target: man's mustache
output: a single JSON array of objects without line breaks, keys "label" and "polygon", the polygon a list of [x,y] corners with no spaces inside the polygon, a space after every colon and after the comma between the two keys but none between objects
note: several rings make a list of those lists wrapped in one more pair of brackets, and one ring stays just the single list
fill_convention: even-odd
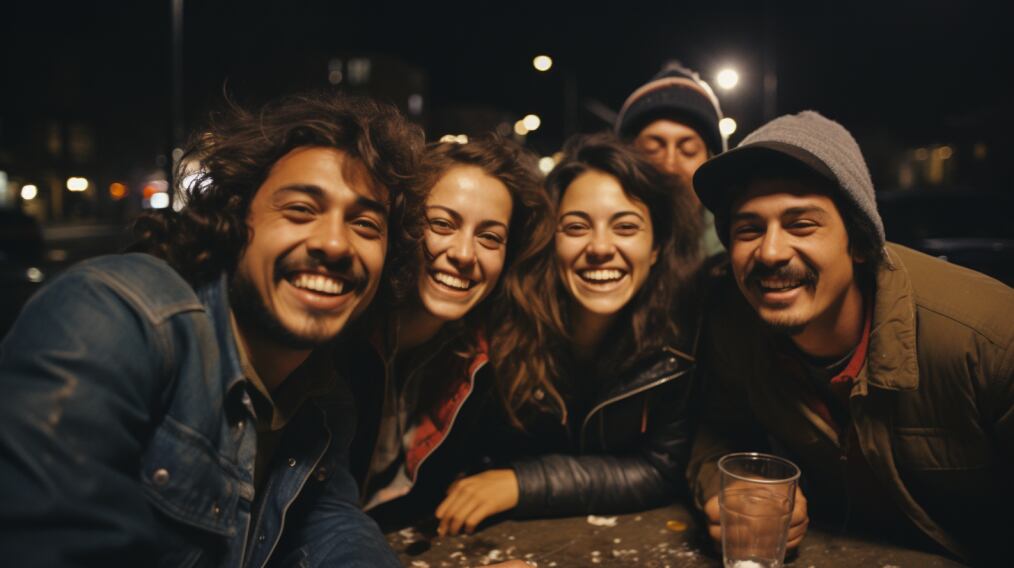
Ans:
[{"label": "man's mustache", "polygon": [[749,285],[757,285],[763,279],[772,278],[782,280],[799,282],[803,284],[812,284],[817,282],[818,276],[816,272],[807,266],[802,267],[786,264],[774,267],[758,263],[750,271],[745,280]]}]

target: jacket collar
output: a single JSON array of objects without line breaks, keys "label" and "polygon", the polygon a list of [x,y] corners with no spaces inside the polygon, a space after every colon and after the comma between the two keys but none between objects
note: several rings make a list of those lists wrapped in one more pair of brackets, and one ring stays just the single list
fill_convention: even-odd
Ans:
[{"label": "jacket collar", "polygon": [[232,328],[230,317],[228,294],[228,274],[223,272],[216,281],[212,281],[202,286],[196,290],[199,299],[206,307],[211,318],[220,352],[224,392],[229,393],[237,385],[244,381],[241,362]]},{"label": "jacket collar", "polygon": [[595,399],[602,400],[609,399],[633,390],[637,390],[657,381],[680,374],[686,371],[694,364],[695,360],[693,356],[673,346],[666,346],[642,358],[622,372],[616,381],[606,387],[604,392]]},{"label": "jacket collar", "polygon": [[889,390],[913,390],[918,388],[919,380],[915,303],[911,280],[900,259],[891,246],[886,246],[885,260],[876,277],[876,289],[874,295],[873,320],[866,368],[867,372],[861,374],[870,385]]}]

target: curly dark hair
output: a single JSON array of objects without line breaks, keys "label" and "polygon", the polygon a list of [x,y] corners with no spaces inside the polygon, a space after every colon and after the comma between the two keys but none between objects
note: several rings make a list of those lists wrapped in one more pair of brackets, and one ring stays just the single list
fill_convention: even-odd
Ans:
[{"label": "curly dark hair", "polygon": [[[700,261],[701,220],[687,192],[678,189],[673,178],[658,171],[632,148],[612,134],[602,133],[571,138],[564,147],[564,157],[545,182],[554,203],[558,205],[567,189],[578,176],[589,171],[599,171],[615,177],[627,195],[644,203],[649,210],[653,228],[653,244],[658,250],[658,259],[644,283],[612,326],[610,346],[602,353],[597,366],[601,374],[617,372],[649,353],[675,342],[679,332],[680,311]],[[517,310],[515,317],[503,321],[496,333],[497,341],[511,348],[492,353],[499,389],[510,420],[517,427],[524,427],[518,412],[528,404],[550,410],[555,403],[565,417],[566,407],[559,389],[569,335],[566,306],[572,301],[559,279],[554,247],[546,246],[531,263],[537,269],[526,276],[532,286],[523,297],[516,300]],[[539,388],[550,395],[542,402],[536,401],[534,394]],[[556,291],[541,294],[537,290]]]},{"label": "curly dark hair", "polygon": [[[186,206],[180,211],[162,210],[143,213],[134,223],[136,240],[128,250],[149,253],[164,259],[194,286],[209,282],[223,272],[232,273],[248,242],[247,216],[251,201],[273,166],[279,159],[298,147],[315,146],[339,149],[363,164],[372,181],[387,189],[392,206],[392,226],[396,226],[400,212],[418,198],[413,182],[423,138],[421,129],[407,121],[394,107],[365,98],[332,93],[310,93],[288,96],[268,103],[254,113],[227,100],[226,110],[211,114],[208,126],[190,139],[176,168],[177,191],[185,197]],[[189,158],[202,164],[197,180],[185,187],[179,185],[184,178],[183,165]],[[395,239],[390,239],[389,248],[396,252]]]}]

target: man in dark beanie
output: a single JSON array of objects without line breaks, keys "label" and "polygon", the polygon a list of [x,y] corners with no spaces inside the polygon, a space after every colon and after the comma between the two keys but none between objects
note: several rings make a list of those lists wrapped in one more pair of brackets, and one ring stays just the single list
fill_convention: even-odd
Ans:
[{"label": "man in dark beanie", "polygon": [[891,538],[975,562],[998,559],[1014,531],[1010,515],[989,515],[1014,506],[1014,290],[991,278],[885,241],[868,169],[855,139],[839,124],[811,111],[776,119],[745,138],[740,146],[704,164],[693,181],[701,201],[716,214],[716,226],[729,251],[729,270],[715,279],[699,366],[710,381],[710,393],[688,471],[695,501],[709,519],[711,536],[720,539],[717,461],[723,454],[741,450],[772,450],[798,463],[803,474],[790,529],[790,548],[804,536],[809,515],[849,532]]},{"label": "man in dark beanie", "polygon": [[[672,61],[648,82],[637,89],[627,98],[617,117],[614,128],[620,137],[633,143],[658,169],[675,177],[681,186],[692,196],[695,203],[700,204],[693,191],[692,180],[697,168],[710,157],[720,154],[725,148],[725,140],[718,127],[722,114],[717,97],[707,83],[700,79],[697,73]],[[724,250],[714,231],[713,216],[701,206],[704,229],[702,236],[702,251],[707,257]]]}]

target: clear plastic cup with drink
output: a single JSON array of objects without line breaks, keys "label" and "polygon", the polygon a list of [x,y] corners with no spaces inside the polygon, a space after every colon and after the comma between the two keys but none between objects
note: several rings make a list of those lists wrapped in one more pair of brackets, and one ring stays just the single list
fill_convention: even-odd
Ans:
[{"label": "clear plastic cup with drink", "polygon": [[789,525],[794,505],[795,492],[800,475],[800,469],[790,461],[776,456],[759,453],[733,453],[722,457],[718,464],[721,476],[721,492],[719,498],[724,566],[728,568],[777,568],[783,565]]}]

